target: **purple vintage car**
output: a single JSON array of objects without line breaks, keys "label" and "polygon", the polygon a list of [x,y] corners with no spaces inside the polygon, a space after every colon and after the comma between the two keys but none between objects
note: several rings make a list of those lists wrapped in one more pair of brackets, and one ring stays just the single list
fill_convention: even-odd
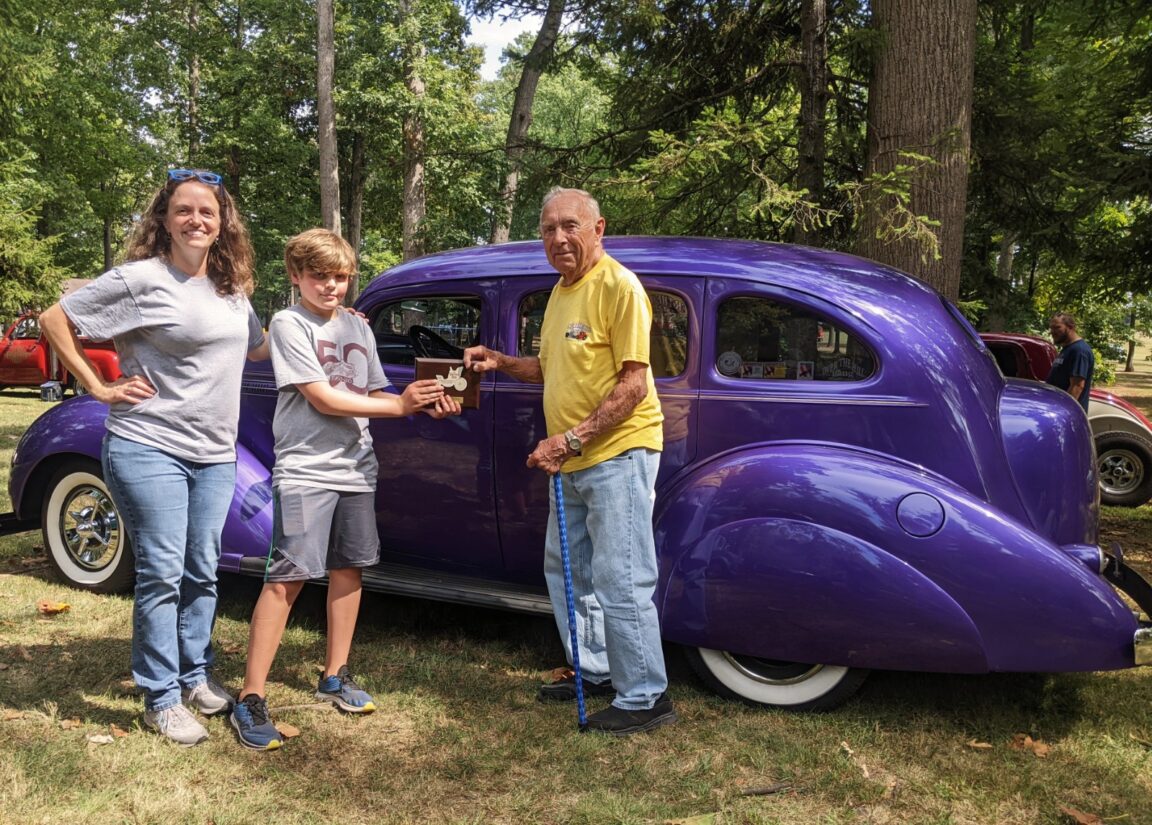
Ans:
[{"label": "purple vintage car", "polygon": [[[912,278],[863,259],[807,248],[738,241],[671,238],[609,238],[608,251],[641,276],[653,303],[652,366],[666,419],[655,526],[661,573],[657,597],[665,640],[681,645],[704,680],[725,695],[764,705],[813,710],[830,707],[854,692],[870,668],[948,672],[1108,670],[1152,663],[1152,636],[1112,586],[1121,587],[1152,614],[1152,590],[1114,555],[1097,547],[1097,478],[1088,421],[1071,397],[1033,382],[1005,380],[978,335],[946,299]],[[525,456],[544,434],[540,387],[486,373],[479,407],[442,422],[421,416],[372,424],[380,462],[378,505],[383,561],[364,580],[374,590],[548,613],[541,572],[548,478],[525,467]],[[556,278],[538,242],[444,252],[399,266],[372,281],[357,302],[374,331],[390,380],[401,386],[412,380],[414,355],[451,357],[477,342],[520,355],[536,353],[542,311]],[[128,588],[132,577],[131,549],[101,480],[98,459],[104,408],[87,397],[51,409],[28,429],[13,461],[11,495],[19,520],[41,519],[50,559],[65,580],[96,592]],[[273,386],[269,367],[255,366],[244,381],[237,490],[226,527],[221,570],[260,573],[270,538]]]}]

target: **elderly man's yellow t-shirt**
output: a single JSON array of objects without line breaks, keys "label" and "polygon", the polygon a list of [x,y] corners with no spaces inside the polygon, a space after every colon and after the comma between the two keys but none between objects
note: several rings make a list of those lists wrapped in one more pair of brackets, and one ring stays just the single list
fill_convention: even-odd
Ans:
[{"label": "elderly man's yellow t-shirt", "polygon": [[[544,409],[549,435],[561,434],[581,422],[606,398],[617,383],[625,360],[650,365],[649,353],[652,310],[648,297],[636,276],[606,254],[586,275],[569,288],[559,282],[553,289],[542,320],[540,358],[544,381]],[[622,423],[585,443],[581,455],[569,457],[562,468],[564,472],[585,469],[636,447],[662,450],[662,414],[651,370],[647,371],[648,394]]]}]

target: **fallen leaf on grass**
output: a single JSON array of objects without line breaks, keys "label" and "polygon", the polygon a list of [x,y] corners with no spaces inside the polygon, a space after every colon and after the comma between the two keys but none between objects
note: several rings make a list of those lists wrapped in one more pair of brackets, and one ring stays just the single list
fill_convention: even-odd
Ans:
[{"label": "fallen leaf on grass", "polygon": [[7,663],[0,662],[0,671],[7,670],[11,666]]},{"label": "fallen leaf on grass", "polygon": [[98,745],[103,745],[112,744],[114,740],[113,736],[104,734],[89,734],[86,736],[86,740],[89,744]]},{"label": "fallen leaf on grass", "polygon": [[666,820],[664,825],[714,825],[716,815],[713,813],[691,816],[685,819]]},{"label": "fallen leaf on grass", "polygon": [[746,796],[769,795],[792,789],[788,782],[777,782],[764,786],[754,786],[741,789],[739,792],[741,796]]},{"label": "fallen leaf on grass", "polygon": [[1095,814],[1083,812],[1073,808],[1061,806],[1059,810],[1078,825],[1097,825],[1104,821],[1101,817]]},{"label": "fallen leaf on grass", "polygon": [[70,611],[71,607],[68,603],[42,599],[36,603],[37,611],[42,615],[51,616]]},{"label": "fallen leaf on grass", "polygon": [[993,749],[993,745],[989,743],[975,740],[971,740],[966,743],[969,748],[980,750],[984,750]]},{"label": "fallen leaf on grass", "polygon": [[861,759],[856,757],[853,750],[845,740],[840,743],[841,749],[848,755],[861,771],[862,775],[864,779],[869,779],[871,775],[866,763]]},{"label": "fallen leaf on grass", "polygon": [[32,662],[33,658],[31,655],[23,645],[16,645],[14,649],[18,656],[26,662]]},{"label": "fallen leaf on grass", "polygon": [[1139,737],[1135,733],[1130,733],[1130,738],[1139,744],[1147,748],[1152,748],[1152,741]]},{"label": "fallen leaf on grass", "polygon": [[129,736],[128,732],[120,728],[114,724],[110,724],[110,731],[112,735],[117,738],[123,738]]},{"label": "fallen leaf on grass", "polygon": [[23,712],[12,710],[5,710],[2,718],[5,722],[9,721],[19,720],[24,718]]},{"label": "fallen leaf on grass", "polygon": [[288,739],[296,737],[300,735],[300,730],[294,726],[283,722],[276,722],[275,726],[277,730],[283,737]]},{"label": "fallen leaf on grass", "polygon": [[61,720],[60,727],[65,730],[69,730],[79,728],[81,724],[80,720],[76,718]]},{"label": "fallen leaf on grass", "polygon": [[241,645],[237,643],[225,643],[218,648],[223,653],[229,655],[235,655],[244,652],[245,648]]},{"label": "fallen leaf on grass", "polygon": [[1047,758],[1051,746],[1039,740],[1034,740],[1026,734],[1020,733],[1016,733],[1009,743],[1009,748],[1020,751],[1031,751],[1037,758]]},{"label": "fallen leaf on grass", "polygon": [[551,670],[548,676],[548,680],[553,682],[574,677],[574,669],[567,667],[558,667]]}]

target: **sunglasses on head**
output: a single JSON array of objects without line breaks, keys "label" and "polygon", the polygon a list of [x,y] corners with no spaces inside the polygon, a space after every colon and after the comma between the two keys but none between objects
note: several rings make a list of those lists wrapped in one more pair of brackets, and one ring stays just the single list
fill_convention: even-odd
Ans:
[{"label": "sunglasses on head", "polygon": [[206,184],[215,186],[223,184],[221,175],[209,171],[185,169],[173,169],[168,171],[168,179],[178,181],[186,181],[194,179]]}]

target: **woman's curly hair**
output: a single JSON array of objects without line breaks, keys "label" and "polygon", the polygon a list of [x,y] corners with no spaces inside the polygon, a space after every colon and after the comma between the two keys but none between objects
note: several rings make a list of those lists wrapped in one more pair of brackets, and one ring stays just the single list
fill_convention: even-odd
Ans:
[{"label": "woman's curly hair", "polygon": [[[248,232],[232,198],[222,183],[214,185],[200,183],[214,190],[219,207],[220,227],[218,238],[209,251],[207,262],[207,274],[221,296],[240,293],[250,297],[254,288],[254,256]],[[178,187],[187,183],[199,182],[195,177],[187,180],[168,180],[154,196],[135,229],[127,246],[124,260],[133,261],[157,257],[170,259],[171,238],[164,225],[171,197]]]}]

